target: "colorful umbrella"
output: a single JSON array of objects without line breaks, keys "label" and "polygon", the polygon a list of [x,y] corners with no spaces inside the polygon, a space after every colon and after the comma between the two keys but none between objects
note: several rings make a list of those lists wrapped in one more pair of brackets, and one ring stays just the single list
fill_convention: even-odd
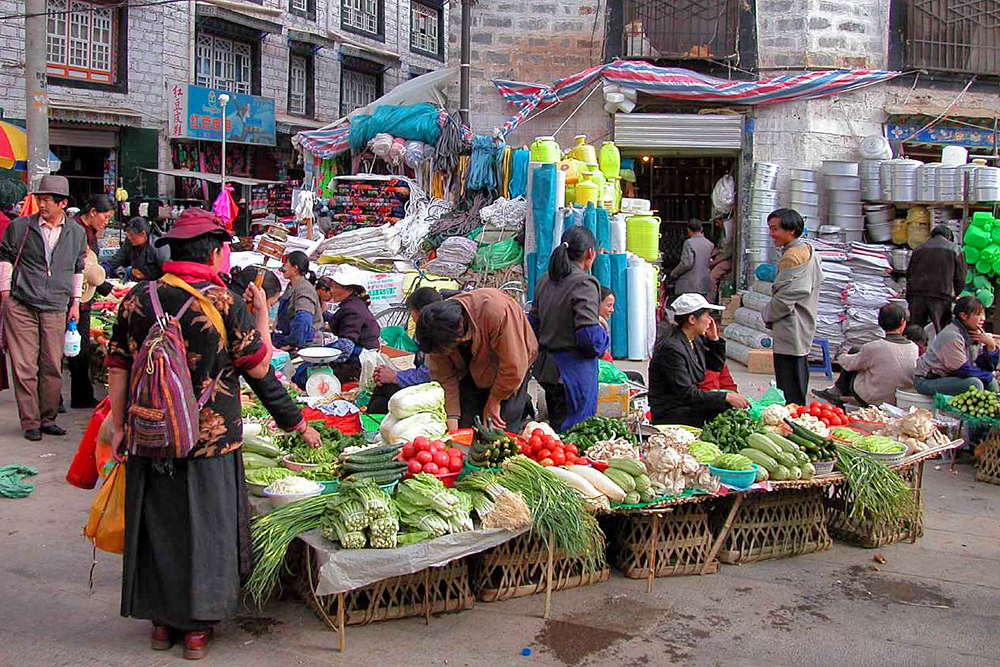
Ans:
[{"label": "colorful umbrella", "polygon": [[[0,120],[0,168],[11,169],[19,171],[27,171],[28,150],[27,135],[24,129],[15,125]],[[49,157],[49,169],[53,172],[58,171],[61,165],[60,159],[50,152]]]}]

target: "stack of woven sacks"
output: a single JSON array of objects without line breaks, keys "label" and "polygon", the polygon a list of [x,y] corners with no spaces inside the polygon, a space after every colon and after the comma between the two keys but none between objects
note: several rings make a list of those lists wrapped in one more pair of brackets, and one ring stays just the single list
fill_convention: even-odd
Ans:
[{"label": "stack of woven sacks", "polygon": [[770,349],[772,345],[770,331],[764,323],[762,314],[770,302],[770,282],[756,280],[752,289],[742,295],[740,308],[735,311],[734,321],[724,329],[727,356],[744,364],[748,363],[751,349]]}]

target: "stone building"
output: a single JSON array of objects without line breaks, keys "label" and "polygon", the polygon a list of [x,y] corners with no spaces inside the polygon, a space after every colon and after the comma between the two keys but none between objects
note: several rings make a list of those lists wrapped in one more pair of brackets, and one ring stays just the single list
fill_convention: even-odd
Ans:
[{"label": "stone building", "polygon": [[[215,172],[221,167],[218,133],[214,139],[193,125],[209,119],[196,113],[176,113],[179,101],[203,97],[215,103],[215,94],[225,91],[233,95],[233,106],[257,97],[269,130],[245,144],[230,132],[227,148],[227,173],[257,179],[283,179],[297,174],[290,138],[297,131],[319,127],[374,99],[409,78],[443,66],[451,48],[446,40],[449,6],[441,0],[211,0],[128,7],[87,0],[48,0],[47,54],[51,144],[77,196],[102,191],[119,182],[132,192],[169,196],[200,187],[194,181],[139,171],[139,167]],[[0,58],[0,106],[6,119],[17,123],[24,118],[24,39],[23,2],[0,0],[0,26],[3,54]]]}]

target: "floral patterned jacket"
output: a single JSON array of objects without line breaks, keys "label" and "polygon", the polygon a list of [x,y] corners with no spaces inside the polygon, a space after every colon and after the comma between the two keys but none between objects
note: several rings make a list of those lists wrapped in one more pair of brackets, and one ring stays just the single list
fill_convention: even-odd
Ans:
[{"label": "floral patterned jacket", "polygon": [[[201,395],[221,370],[225,370],[201,413],[199,438],[189,457],[209,457],[223,455],[239,448],[242,441],[242,424],[239,393],[239,374],[259,364],[266,357],[266,349],[242,298],[225,287],[212,285],[205,293],[221,314],[227,335],[225,344],[196,299],[181,319],[181,329],[187,344],[187,360],[196,396]],[[154,316],[146,282],[140,282],[122,301],[108,346],[107,367],[131,370],[134,359],[154,322]],[[164,312],[169,316],[178,312],[190,296],[181,289],[160,284],[158,293]],[[211,283],[191,283],[194,288],[203,289]]]}]

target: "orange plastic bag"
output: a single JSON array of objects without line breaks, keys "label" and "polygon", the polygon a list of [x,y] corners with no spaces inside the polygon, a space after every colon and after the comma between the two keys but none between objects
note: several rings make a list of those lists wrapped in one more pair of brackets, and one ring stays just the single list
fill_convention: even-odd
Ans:
[{"label": "orange plastic bag", "polygon": [[83,532],[98,549],[111,553],[122,554],[124,547],[125,517],[125,466],[119,462],[114,467],[96,496],[91,506],[88,520]]}]

